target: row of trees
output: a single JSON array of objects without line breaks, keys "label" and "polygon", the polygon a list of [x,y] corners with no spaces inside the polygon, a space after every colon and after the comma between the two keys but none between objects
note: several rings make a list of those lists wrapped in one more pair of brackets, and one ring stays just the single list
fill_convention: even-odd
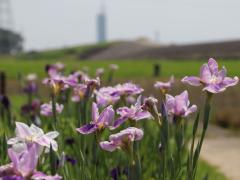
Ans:
[{"label": "row of trees", "polygon": [[2,29],[0,27],[0,54],[9,54],[16,53],[22,51],[23,47],[23,37],[19,34],[10,30]]}]

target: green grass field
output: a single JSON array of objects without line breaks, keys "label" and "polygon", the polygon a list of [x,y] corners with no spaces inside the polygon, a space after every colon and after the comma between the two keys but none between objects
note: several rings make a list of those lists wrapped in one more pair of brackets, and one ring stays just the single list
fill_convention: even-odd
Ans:
[{"label": "green grass field", "polygon": [[[44,68],[46,64],[53,63],[59,61],[63,62],[67,66],[68,71],[81,69],[84,67],[89,67],[90,74],[94,74],[96,69],[100,67],[108,68],[109,64],[118,64],[120,69],[116,72],[116,76],[120,78],[149,78],[153,76],[153,64],[160,64],[161,68],[161,77],[168,77],[172,75],[173,72],[175,77],[182,77],[186,75],[197,75],[199,72],[199,67],[205,62],[207,62],[207,59],[202,61],[190,61],[188,60],[184,61],[180,60],[176,61],[172,60],[127,60],[129,61],[124,60],[98,61],[83,61],[77,60],[73,58],[62,58],[58,60],[50,60],[44,59],[32,60],[28,60],[12,58],[7,57],[3,58],[0,57],[0,70],[6,72],[8,77],[11,79],[15,79],[20,72],[25,75],[29,73],[37,73],[39,77],[44,77]],[[240,74],[240,61],[232,60],[220,60],[220,64],[225,66],[229,70],[228,74],[231,76]]]}]

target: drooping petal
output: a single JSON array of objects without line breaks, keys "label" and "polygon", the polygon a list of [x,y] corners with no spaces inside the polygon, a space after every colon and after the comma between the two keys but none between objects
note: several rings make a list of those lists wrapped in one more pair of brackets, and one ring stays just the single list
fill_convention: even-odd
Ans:
[{"label": "drooping petal", "polygon": [[110,129],[113,130],[117,128],[122,124],[129,118],[126,117],[121,117],[116,120],[114,122],[112,126],[110,126]]},{"label": "drooping petal", "polygon": [[144,119],[148,119],[152,117],[150,113],[146,111],[144,111],[136,113],[135,118],[134,116],[134,120],[138,121]]},{"label": "drooping petal", "polygon": [[141,129],[139,129],[134,127],[130,127],[125,130],[127,130],[131,132],[132,135],[133,133],[134,137],[134,141],[138,141],[142,139],[144,134],[143,130]]},{"label": "drooping petal", "polygon": [[76,129],[79,133],[84,134],[90,134],[96,131],[97,130],[97,126],[94,124],[88,124],[86,125],[85,125],[81,127]]},{"label": "drooping petal", "polygon": [[235,76],[234,78],[226,77],[222,80],[224,81],[222,82],[225,87],[235,86],[238,82],[239,80],[239,78]]},{"label": "drooping petal", "polygon": [[181,81],[181,82],[189,84],[193,86],[200,86],[201,85],[200,80],[200,78],[199,77],[191,76],[185,76]]},{"label": "drooping petal", "polygon": [[100,142],[100,147],[104,150],[112,152],[117,149],[118,146],[112,142],[104,141],[102,142]]},{"label": "drooping petal", "polygon": [[130,141],[137,141],[141,139],[142,139],[143,135],[144,134],[142,130],[135,127],[129,127],[123,130],[118,133],[110,135],[109,140],[114,142],[116,144],[120,144],[121,146],[121,141],[128,139]]},{"label": "drooping petal", "polygon": [[7,142],[8,145],[12,145],[17,143],[22,140],[20,137],[16,137],[14,138],[10,138]]},{"label": "drooping petal", "polygon": [[217,84],[215,85],[216,84],[211,84],[209,85],[204,88],[203,87],[203,91],[207,91],[211,93],[218,93],[223,92],[226,88],[223,86],[221,86]]}]

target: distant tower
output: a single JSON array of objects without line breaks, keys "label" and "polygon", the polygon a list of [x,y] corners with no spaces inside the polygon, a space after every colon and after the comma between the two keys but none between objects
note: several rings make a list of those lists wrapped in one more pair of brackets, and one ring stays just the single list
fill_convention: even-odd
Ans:
[{"label": "distant tower", "polygon": [[11,9],[10,0],[0,0],[0,29],[9,30],[12,28],[12,14]]},{"label": "distant tower", "polygon": [[105,7],[103,3],[100,11],[100,12],[97,16],[97,39],[98,43],[105,42],[106,42],[106,20]]}]

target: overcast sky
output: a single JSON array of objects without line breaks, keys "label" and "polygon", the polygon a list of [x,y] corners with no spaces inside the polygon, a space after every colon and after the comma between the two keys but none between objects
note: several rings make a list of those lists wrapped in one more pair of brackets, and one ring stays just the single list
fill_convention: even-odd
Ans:
[{"label": "overcast sky", "polygon": [[[146,37],[154,39],[157,31],[159,32],[159,41],[162,43],[187,43],[211,41],[216,41],[228,39],[240,39],[240,1],[238,0],[105,0],[107,17],[107,26],[108,34],[107,36],[109,40],[122,39],[134,39],[138,37]],[[96,42],[96,15],[100,9],[101,0],[11,0],[12,10],[14,21],[14,28],[23,34],[25,38],[25,49],[43,49]]]}]

